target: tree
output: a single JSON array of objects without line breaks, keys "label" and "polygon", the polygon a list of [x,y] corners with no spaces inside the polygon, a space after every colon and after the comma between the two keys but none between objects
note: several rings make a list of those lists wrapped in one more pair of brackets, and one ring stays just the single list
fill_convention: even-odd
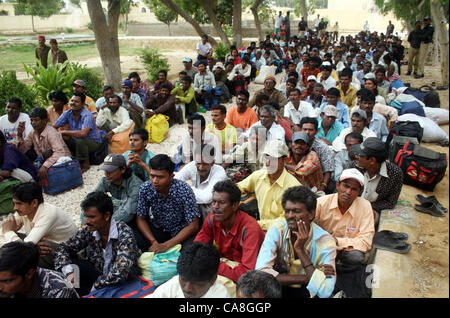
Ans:
[{"label": "tree", "polygon": [[437,34],[437,38],[439,43],[440,55],[441,69],[442,85],[448,88],[449,82],[449,35],[446,26],[447,24],[446,15],[444,12],[444,8],[438,0],[431,0],[431,10],[432,20],[435,21],[435,31]]},{"label": "tree", "polygon": [[169,8],[160,1],[158,0],[144,0],[144,4],[145,2],[151,9],[155,15],[158,20],[168,25],[169,33],[169,35],[171,35],[170,26],[170,24],[176,20],[178,15],[177,13]]},{"label": "tree", "polygon": [[233,0],[233,42],[235,42],[237,47],[240,47],[242,44],[242,0]]},{"label": "tree", "polygon": [[305,18],[304,19],[306,22],[308,18],[308,15],[311,15],[315,13],[315,9],[318,7],[316,1],[312,0],[309,1],[305,0],[300,0],[296,2],[294,11],[297,16],[301,16]]},{"label": "tree", "polygon": [[128,14],[130,13],[131,9],[132,6],[136,6],[139,5],[132,0],[123,0],[121,1],[120,10],[120,14],[125,16],[125,23],[123,23],[123,27],[122,29],[125,34],[127,32],[128,22]]},{"label": "tree", "polygon": [[306,21],[307,21],[308,13],[306,4],[306,0],[300,0],[299,3],[300,3],[301,15],[304,19]]},{"label": "tree", "polygon": [[49,0],[45,1],[33,0],[17,0],[17,2],[14,6],[16,16],[17,15],[31,15],[32,21],[32,28],[33,32],[37,32],[34,25],[34,16],[38,16],[43,18],[47,18],[51,16],[60,12],[65,6],[64,0]]},{"label": "tree", "polygon": [[273,15],[273,12],[270,7],[270,0],[243,0],[243,8],[250,7],[250,11],[252,12],[254,19],[255,26],[258,32],[258,37],[261,42],[265,39],[264,33],[262,29],[262,24],[269,26],[269,24]]},{"label": "tree", "polygon": [[228,37],[224,31],[213,9],[213,1],[207,0],[201,0],[202,5],[215,29],[221,39],[222,43],[226,45],[230,45]]}]

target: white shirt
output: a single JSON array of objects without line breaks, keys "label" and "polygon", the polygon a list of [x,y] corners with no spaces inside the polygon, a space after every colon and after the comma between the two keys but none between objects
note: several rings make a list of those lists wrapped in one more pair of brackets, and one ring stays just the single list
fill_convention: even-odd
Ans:
[{"label": "white shirt", "polygon": [[213,73],[211,71],[207,70],[206,71],[205,75],[199,74],[201,73],[196,73],[194,79],[193,83],[193,87],[195,91],[200,90],[205,90],[209,87],[211,87],[212,88],[216,86],[215,78]]},{"label": "white shirt", "polygon": [[112,114],[111,110],[107,107],[100,110],[98,115],[96,119],[96,125],[101,128],[106,122],[108,119],[110,122],[110,126],[115,134],[116,133],[124,132],[130,128],[133,122],[130,118],[128,111],[124,107],[120,106],[116,113]]},{"label": "white shirt", "polygon": [[205,43],[207,44],[203,44],[201,40],[200,42],[197,43],[196,48],[196,49],[200,51],[201,54],[207,54],[210,50],[212,47],[210,43],[208,42]]},{"label": "white shirt", "polygon": [[282,23],[283,17],[281,16],[276,16],[275,19],[275,28],[280,28],[280,27]]},{"label": "white shirt", "polygon": [[[185,298],[179,282],[179,275],[176,275],[168,281],[156,288],[153,293],[144,298]],[[201,298],[231,298],[226,288],[220,283],[218,278],[213,285],[209,289]]]},{"label": "white shirt", "polygon": [[[277,139],[282,141],[285,142],[285,131],[283,127],[273,122],[272,126],[271,127],[267,132],[266,141]],[[249,137],[250,133],[252,127],[258,125],[262,125],[260,121],[259,121],[254,124],[246,131],[241,135],[246,139],[250,138]]]},{"label": "white shirt", "polygon": [[378,198],[378,194],[376,190],[381,179],[381,177],[385,177],[388,178],[387,171],[386,162],[383,162],[380,167],[380,170],[378,174],[371,178],[370,177],[367,171],[364,174],[364,191],[362,197],[363,197],[370,202],[375,202]]},{"label": "white shirt", "polygon": [[317,28],[321,20],[318,18],[317,18],[313,20],[313,23],[316,28]]},{"label": "white shirt", "polygon": [[330,75],[326,80],[322,81],[321,73],[319,77],[318,76],[318,81],[323,85],[325,90],[328,90],[333,87],[336,87],[337,81]]},{"label": "white shirt", "polygon": [[[215,150],[215,164],[222,164],[222,144],[219,138],[215,134],[205,131],[204,130],[203,137],[203,144],[213,145]],[[182,140],[182,151],[184,164],[189,162],[190,154],[196,151],[197,147],[200,147],[199,143],[196,143],[201,141],[194,139],[198,137],[195,134],[192,140],[190,136],[186,131],[186,134]]]},{"label": "white shirt", "polygon": [[298,109],[299,110],[295,109],[295,108],[291,101],[290,101],[285,105],[284,109],[284,113],[282,117],[289,118],[294,124],[299,125],[302,118],[307,117],[317,117],[317,116],[316,112],[311,104],[305,101],[300,101]]},{"label": "white shirt", "polygon": [[30,120],[29,115],[21,112],[16,122],[12,123],[8,120],[8,116],[7,114],[0,117],[0,129],[3,133],[8,143],[14,143],[16,139],[17,135],[17,129],[19,125],[20,122],[25,122],[25,128],[22,136],[24,137],[28,135],[28,133],[34,128],[32,128]]},{"label": "white shirt", "polygon": [[[44,237],[48,240],[58,243],[64,242],[71,238],[77,231],[77,227],[69,215],[57,207],[45,202],[38,206],[37,212],[31,221],[27,216],[20,216],[17,212],[13,215],[18,225],[22,225],[21,229],[25,234],[24,242],[32,242],[36,244]],[[17,234],[13,231],[4,232],[0,228],[0,246],[13,241],[17,241],[21,240]]]},{"label": "white shirt", "polygon": [[191,180],[193,185],[191,187],[194,193],[196,198],[197,204],[210,204],[212,200],[213,194],[213,189],[214,185],[218,182],[226,179],[227,177],[226,173],[223,167],[216,164],[212,166],[209,174],[206,180],[200,183],[200,177],[198,173],[195,161],[191,161],[183,167],[180,171],[176,173],[175,178],[176,179],[184,181]]},{"label": "white shirt", "polygon": [[[139,95],[135,93],[131,93],[129,100],[133,103],[135,104],[142,109],[144,109],[141,99]],[[122,100],[123,102],[121,106],[128,110],[129,108],[130,110],[131,106],[130,104],[123,101],[123,93],[118,94],[118,95]]]},{"label": "white shirt", "polygon": [[369,25],[367,22],[364,26],[364,31],[368,32],[369,30]]},{"label": "white shirt", "polygon": [[[333,141],[332,146],[334,151],[337,152],[346,149],[345,143],[345,139],[346,135],[352,132],[353,128],[351,126],[342,130],[338,137]],[[366,138],[371,137],[377,137],[376,133],[375,133],[371,130],[369,128],[365,127],[362,133],[363,138],[363,142]]]},{"label": "white shirt", "polygon": [[249,77],[251,74],[251,65],[249,64],[248,63],[244,69],[242,66],[242,64],[236,64],[233,69],[228,76],[228,80],[231,81],[233,81],[234,76],[236,75],[236,71],[241,75],[245,77]]}]

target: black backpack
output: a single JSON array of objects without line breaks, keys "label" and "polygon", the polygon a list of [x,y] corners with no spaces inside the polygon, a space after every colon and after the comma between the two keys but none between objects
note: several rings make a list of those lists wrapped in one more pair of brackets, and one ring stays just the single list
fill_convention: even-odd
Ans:
[{"label": "black backpack", "polygon": [[424,103],[426,107],[430,107],[439,108],[440,106],[440,99],[439,95],[431,86],[427,85],[424,85],[419,88],[415,88],[409,87],[403,92],[406,94],[412,95]]},{"label": "black backpack", "polygon": [[403,183],[419,188],[426,191],[433,191],[435,187],[443,178],[445,174],[447,166],[447,157],[445,153],[440,153],[424,147],[407,142],[402,149],[399,150],[395,158],[395,164],[401,168],[403,172]]},{"label": "black backpack", "polygon": [[388,136],[385,143],[386,148],[386,152],[389,153],[390,143],[394,136],[398,136],[413,137],[417,138],[418,142],[420,143],[422,139],[423,135],[423,129],[417,121],[401,121],[395,123],[391,128]]}]

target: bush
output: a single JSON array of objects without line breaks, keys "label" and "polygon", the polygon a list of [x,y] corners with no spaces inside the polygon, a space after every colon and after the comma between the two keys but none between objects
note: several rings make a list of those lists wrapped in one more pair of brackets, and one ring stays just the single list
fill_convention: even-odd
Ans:
[{"label": "bush", "polygon": [[73,28],[67,27],[66,30],[67,33],[73,33]]},{"label": "bush", "polygon": [[229,51],[229,46],[224,44],[221,42],[219,42],[217,47],[214,50],[214,58],[217,59],[221,58],[225,58],[225,57]]},{"label": "bush", "polygon": [[3,71],[0,75],[0,116],[5,114],[6,103],[9,98],[13,97],[17,97],[21,99],[23,103],[22,107],[22,111],[26,113],[30,110],[38,105],[36,98],[36,96],[32,91],[30,87],[16,79],[16,71]]},{"label": "bush", "polygon": [[161,70],[166,70],[168,73],[170,68],[169,69],[168,59],[162,57],[157,48],[152,48],[148,49],[143,49],[140,56],[148,75],[149,79],[154,83],[158,78],[158,72]]},{"label": "bush", "polygon": [[89,22],[87,25],[87,27],[88,29],[93,30],[93,27],[92,22]]}]

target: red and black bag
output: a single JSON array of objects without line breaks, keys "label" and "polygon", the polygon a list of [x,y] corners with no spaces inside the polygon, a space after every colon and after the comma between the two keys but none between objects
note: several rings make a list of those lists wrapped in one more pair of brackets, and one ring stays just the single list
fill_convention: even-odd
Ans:
[{"label": "red and black bag", "polygon": [[424,147],[407,142],[402,149],[399,150],[395,158],[395,163],[402,169],[404,177],[403,178],[403,183],[419,188],[426,191],[433,191],[435,187],[444,177],[447,166],[447,157],[445,153],[440,153]]}]

